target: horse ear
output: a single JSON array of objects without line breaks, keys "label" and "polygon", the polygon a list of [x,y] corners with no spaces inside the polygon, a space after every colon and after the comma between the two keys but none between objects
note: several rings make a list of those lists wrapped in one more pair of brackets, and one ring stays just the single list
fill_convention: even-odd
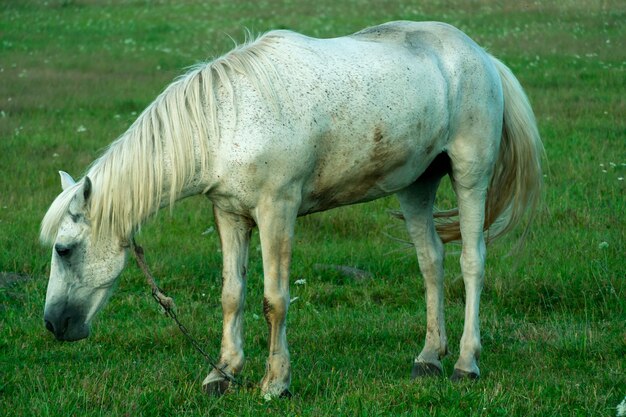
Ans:
[{"label": "horse ear", "polygon": [[91,194],[92,188],[92,183],[89,177],[85,175],[84,179],[83,190],[83,198],[85,202],[87,202]]},{"label": "horse ear", "polygon": [[69,208],[71,213],[84,213],[87,207],[88,201],[91,195],[92,189],[92,183],[89,177],[85,176],[79,184],[79,188],[76,193],[73,197]]},{"label": "horse ear", "polygon": [[74,185],[75,181],[68,173],[63,171],[59,171],[59,174],[61,178],[61,183],[63,191],[64,190]]}]

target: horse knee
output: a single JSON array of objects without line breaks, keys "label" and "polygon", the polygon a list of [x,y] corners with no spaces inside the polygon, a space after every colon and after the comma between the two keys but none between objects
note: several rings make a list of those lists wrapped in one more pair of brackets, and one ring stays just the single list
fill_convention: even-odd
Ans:
[{"label": "horse knee", "polygon": [[484,272],[486,256],[486,251],[483,244],[478,250],[463,250],[460,260],[461,268],[464,278],[466,279],[470,277],[475,278],[482,278]]},{"label": "horse knee", "polygon": [[443,245],[439,240],[433,244],[417,250],[417,255],[420,268],[425,279],[429,282],[435,282],[443,277],[443,256],[444,254]]},{"label": "horse knee", "polygon": [[434,251],[432,251],[426,255],[422,255],[418,256],[420,268],[424,277],[427,281],[431,281],[436,282],[439,278],[443,276],[442,272],[443,270],[443,257],[441,253]]},{"label": "horse knee", "polygon": [[263,299],[263,313],[266,320],[269,323],[276,321],[282,321],[285,319],[287,312],[289,300],[289,297],[280,295],[276,296],[272,296],[266,294]]}]

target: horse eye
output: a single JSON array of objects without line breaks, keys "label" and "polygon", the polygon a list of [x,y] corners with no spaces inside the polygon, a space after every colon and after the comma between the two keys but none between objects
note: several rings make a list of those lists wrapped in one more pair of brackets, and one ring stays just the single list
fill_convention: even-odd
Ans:
[{"label": "horse eye", "polygon": [[64,258],[68,257],[71,253],[72,247],[68,245],[58,244],[55,245],[55,250],[60,257]]}]

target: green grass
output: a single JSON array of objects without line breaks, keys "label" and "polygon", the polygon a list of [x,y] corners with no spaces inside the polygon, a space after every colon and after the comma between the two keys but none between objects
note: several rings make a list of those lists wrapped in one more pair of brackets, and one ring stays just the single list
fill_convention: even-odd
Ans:
[{"label": "green grass", "polygon": [[[626,133],[626,48],[626,6],[618,1],[510,2],[481,1],[381,2],[358,0],[344,1],[178,2],[49,0],[1,3],[0,14],[0,416],[129,415],[278,415],[611,416],[626,393],[626,304],[625,219]],[[117,137],[167,84],[188,65],[220,55],[233,47],[227,34],[242,41],[245,27],[257,32],[284,27],[321,37],[339,36],[369,25],[395,19],[444,20],[461,28],[511,67],[531,97],[547,152],[544,201],[523,251],[507,257],[520,232],[490,247],[481,313],[483,339],[482,378],[477,384],[452,384],[446,379],[409,380],[411,361],[421,348],[425,329],[423,287],[413,252],[386,235],[406,238],[401,225],[386,214],[399,205],[393,198],[302,218],[298,223],[291,281],[304,277],[306,285],[292,287],[292,297],[300,297],[290,310],[288,326],[293,373],[293,400],[265,402],[255,387],[217,398],[205,397],[200,388],[208,367],[152,302],[138,267],[130,262],[110,303],[98,316],[91,339],[74,344],[58,343],[43,329],[42,318],[50,251],[38,244],[39,222],[60,187],[56,171],[63,168],[77,177],[108,143]],[[221,328],[219,301],[221,255],[216,234],[201,234],[212,225],[211,204],[202,197],[181,201],[171,216],[165,211],[144,227],[139,239],[146,249],[148,261],[163,287],[178,301],[180,317],[212,354],[218,353]],[[257,235],[252,242],[246,317],[246,381],[257,383],[263,376],[268,331],[262,317],[262,269]],[[448,247],[446,301],[451,355],[443,364],[450,375],[462,329],[464,291],[458,263],[458,247]],[[319,264],[350,265],[373,273],[373,278],[360,282],[314,266]],[[452,201],[448,189],[440,195],[443,204]]]}]

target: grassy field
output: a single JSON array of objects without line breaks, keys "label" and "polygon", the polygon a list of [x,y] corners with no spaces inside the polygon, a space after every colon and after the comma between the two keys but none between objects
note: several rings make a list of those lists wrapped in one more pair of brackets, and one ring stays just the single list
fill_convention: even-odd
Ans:
[{"label": "grassy field", "polygon": [[[0,1],[0,415],[15,416],[153,416],[264,415],[614,416],[626,393],[626,202],[625,193],[626,159],[626,3],[615,0],[567,0],[559,2],[464,0],[417,2],[267,0],[263,1],[105,1],[75,0],[21,1]],[[95,321],[92,338],[73,344],[56,342],[43,326],[43,306],[51,251],[38,245],[39,221],[60,189],[57,171],[63,169],[78,177],[106,145],[116,138],[169,82],[189,65],[221,55],[233,47],[230,37],[243,41],[245,28],[258,32],[284,27],[322,38],[343,35],[373,24],[395,19],[440,20],[456,25],[511,67],[531,97],[547,152],[544,200],[523,251],[507,257],[520,233],[514,233],[490,248],[481,311],[483,347],[480,382],[454,384],[443,378],[410,381],[412,359],[421,348],[425,330],[423,287],[413,251],[389,236],[407,239],[401,224],[387,214],[399,204],[392,198],[306,217],[298,222],[291,282],[305,278],[305,285],[293,285],[288,330],[293,369],[292,400],[265,401],[257,388],[244,389],[217,399],[203,395],[200,385],[209,368],[151,301],[139,269],[131,262],[123,273],[116,294]],[[178,301],[180,317],[213,355],[219,351],[221,316],[219,297],[221,256],[208,200],[198,197],[180,202],[171,216],[165,211],[144,227],[138,238],[160,283]],[[268,333],[262,315],[262,269],[257,235],[251,247],[246,317],[246,381],[258,383],[263,375]],[[444,363],[446,374],[451,375],[462,327],[464,293],[456,246],[447,248],[446,303],[451,355]],[[316,264],[346,265],[371,272],[372,278],[355,280]],[[445,188],[440,198],[442,205],[454,204]]]}]

